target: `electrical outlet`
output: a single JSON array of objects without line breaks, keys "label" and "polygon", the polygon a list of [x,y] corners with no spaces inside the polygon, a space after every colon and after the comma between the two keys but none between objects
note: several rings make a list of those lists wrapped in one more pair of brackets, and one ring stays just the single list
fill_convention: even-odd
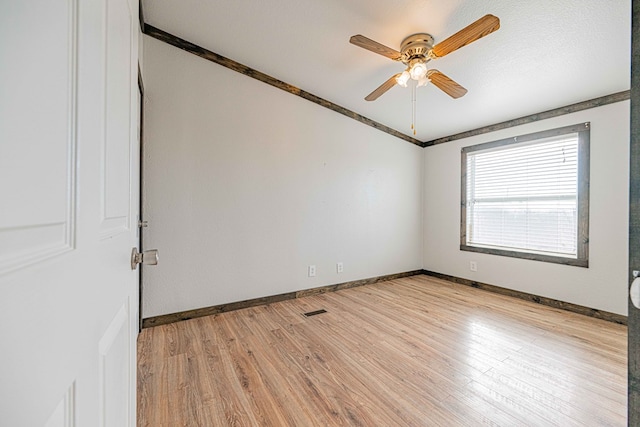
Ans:
[{"label": "electrical outlet", "polygon": [[477,272],[477,262],[475,261],[470,261],[470,271]]},{"label": "electrical outlet", "polygon": [[344,270],[344,266],[342,262],[338,262],[336,265],[336,269],[337,273],[342,273]]},{"label": "electrical outlet", "polygon": [[316,275],[316,266],[314,265],[309,265],[308,268],[308,276],[311,277],[315,277]]}]

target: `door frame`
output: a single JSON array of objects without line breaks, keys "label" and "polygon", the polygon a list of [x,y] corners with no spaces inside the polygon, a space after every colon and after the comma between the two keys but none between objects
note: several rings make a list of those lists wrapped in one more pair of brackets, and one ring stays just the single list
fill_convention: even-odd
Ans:
[{"label": "door frame", "polygon": [[[139,196],[138,205],[139,203],[138,225],[138,250],[142,253],[143,243],[143,234],[145,226],[143,226],[143,191],[144,187],[143,183],[144,151],[144,83],[140,65],[138,62],[138,89],[140,97],[139,102],[138,124],[139,128]],[[138,332],[142,331],[143,309],[142,303],[143,289],[143,267],[140,263],[138,270],[139,279],[138,292]]]},{"label": "door frame", "polygon": [[[632,0],[632,39],[631,62],[630,137],[630,168],[629,191],[629,258],[628,281],[629,287],[634,279],[632,270],[640,270],[640,0]],[[634,426],[640,425],[640,310],[634,307],[629,298],[628,309],[628,426]]]}]

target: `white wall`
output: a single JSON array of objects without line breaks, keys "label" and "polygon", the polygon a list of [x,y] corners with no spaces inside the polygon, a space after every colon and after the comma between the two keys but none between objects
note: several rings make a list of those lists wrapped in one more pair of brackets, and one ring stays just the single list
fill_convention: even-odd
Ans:
[{"label": "white wall", "polygon": [[[491,284],[620,314],[627,315],[628,205],[629,143],[629,102],[625,101],[572,114],[426,148],[424,152],[425,165],[424,198],[424,269]],[[589,269],[498,256],[460,251],[460,152],[462,147],[587,121],[591,121],[590,238],[590,252]],[[477,261],[478,272],[470,272],[469,261]]]},{"label": "white wall", "polygon": [[[160,249],[160,265],[144,269],[144,317],[152,316],[422,268],[422,149],[312,103],[147,37],[144,42],[146,104],[145,115],[144,179],[145,183],[144,211],[150,227],[145,231],[144,247]],[[317,277],[307,278],[307,265],[317,265]],[[336,262],[344,262],[344,273],[336,274]]]}]

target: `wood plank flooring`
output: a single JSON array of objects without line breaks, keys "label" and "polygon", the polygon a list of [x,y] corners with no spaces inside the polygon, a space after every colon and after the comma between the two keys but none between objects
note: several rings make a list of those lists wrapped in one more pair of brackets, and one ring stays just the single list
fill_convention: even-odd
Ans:
[{"label": "wood plank flooring", "polygon": [[[381,283],[245,309],[146,329],[140,334],[138,344],[138,426],[410,426],[626,426],[626,327],[425,276],[415,276]],[[325,308],[328,312],[307,318],[302,313]]]}]

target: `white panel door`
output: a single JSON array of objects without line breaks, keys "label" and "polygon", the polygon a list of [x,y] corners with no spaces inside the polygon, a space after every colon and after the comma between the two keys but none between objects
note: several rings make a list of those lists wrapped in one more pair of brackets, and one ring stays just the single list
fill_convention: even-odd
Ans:
[{"label": "white panel door", "polygon": [[138,64],[138,0],[8,0],[0,3],[0,208],[0,426],[135,426],[135,340],[137,335],[138,273],[130,269],[130,252],[137,243],[139,164],[137,68]]}]

